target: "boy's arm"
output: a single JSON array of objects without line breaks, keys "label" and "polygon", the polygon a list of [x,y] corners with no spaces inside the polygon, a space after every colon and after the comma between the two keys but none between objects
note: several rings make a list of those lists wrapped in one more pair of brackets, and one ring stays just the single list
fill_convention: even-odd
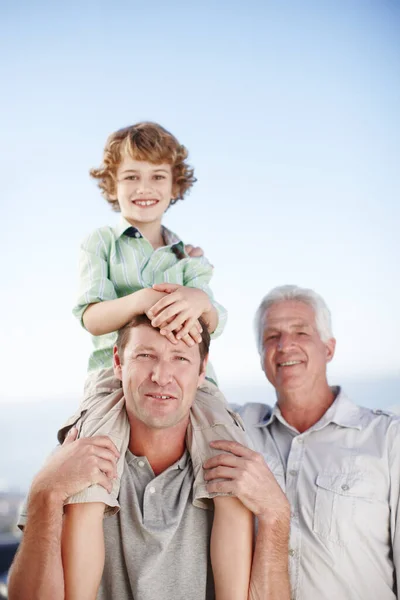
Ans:
[{"label": "boy's arm", "polygon": [[124,297],[118,298],[113,282],[109,278],[109,255],[112,242],[108,228],[95,231],[82,242],[80,251],[79,268],[79,289],[77,303],[73,310],[74,314],[88,331],[94,335],[100,335],[110,333],[118,330],[131,320],[134,316],[143,313],[165,295],[150,288],[140,289]]},{"label": "boy's arm", "polygon": [[[209,331],[213,332],[216,328],[218,324],[218,313],[212,304],[208,296],[204,291],[175,284],[164,283],[162,284],[156,284],[152,287],[159,292],[166,292],[165,296],[147,311],[148,316],[152,319],[152,325],[159,328],[162,335],[168,332],[175,332],[177,339],[183,339],[187,336],[201,316]],[[201,338],[194,341],[201,341]]]},{"label": "boy's arm", "polygon": [[144,288],[121,298],[93,303],[88,306],[83,313],[82,320],[85,327],[91,334],[96,336],[113,332],[118,330],[129,322],[134,316],[145,313],[151,307],[166,294],[151,288]]},{"label": "boy's arm", "polygon": [[167,283],[153,286],[156,291],[166,291],[173,297],[166,297],[156,304],[151,311],[157,318],[154,322],[154,326],[163,328],[167,331],[177,331],[180,326],[184,325],[183,329],[179,332],[178,337],[184,337],[193,326],[195,321],[201,316],[206,323],[213,339],[221,334],[225,326],[227,318],[227,310],[215,300],[209,284],[213,273],[213,267],[205,257],[186,259],[184,267],[183,286],[179,286]]}]

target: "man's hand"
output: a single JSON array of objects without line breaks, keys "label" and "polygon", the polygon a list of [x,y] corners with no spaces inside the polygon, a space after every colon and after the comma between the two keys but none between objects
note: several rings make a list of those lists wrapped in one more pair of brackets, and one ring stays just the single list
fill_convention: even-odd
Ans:
[{"label": "man's hand", "polygon": [[[221,450],[226,453],[212,457],[203,464],[205,470],[204,479],[208,481],[207,488],[208,492],[220,492],[234,495],[257,517],[260,523],[271,525],[281,521],[289,526],[290,516],[290,507],[287,499],[265,461],[262,455],[236,442],[222,440],[209,443],[213,448]],[[223,479],[223,481],[213,481],[216,479]]]},{"label": "man's hand", "polygon": [[190,345],[201,342],[201,328],[198,322],[199,317],[212,310],[212,304],[207,294],[201,290],[176,284],[163,283],[154,285],[153,290],[167,294],[153,306],[147,313],[154,327],[159,327],[161,335],[167,335],[171,332],[175,333],[177,340],[181,339]]},{"label": "man's hand", "polygon": [[202,248],[200,247],[196,247],[190,244],[186,244],[185,246],[185,250],[188,255],[193,258],[194,257],[200,257],[204,256],[204,252]]},{"label": "man's hand", "polygon": [[76,439],[78,429],[72,428],[68,434],[62,446],[57,449],[34,479],[31,487],[30,496],[50,492],[61,504],[70,496],[77,493],[93,484],[100,484],[109,492],[111,492],[113,479],[117,477],[116,464],[119,453],[112,441],[106,436]]}]

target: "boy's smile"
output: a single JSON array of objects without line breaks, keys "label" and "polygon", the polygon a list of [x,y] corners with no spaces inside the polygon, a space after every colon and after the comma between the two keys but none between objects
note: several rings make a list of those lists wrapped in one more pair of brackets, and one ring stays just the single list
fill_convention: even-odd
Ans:
[{"label": "boy's smile", "polygon": [[117,171],[117,197],[123,217],[134,226],[143,230],[143,225],[146,225],[145,229],[152,225],[160,227],[163,214],[168,207],[173,196],[173,178],[171,165],[165,163],[157,164],[136,160],[127,155],[121,162]]}]

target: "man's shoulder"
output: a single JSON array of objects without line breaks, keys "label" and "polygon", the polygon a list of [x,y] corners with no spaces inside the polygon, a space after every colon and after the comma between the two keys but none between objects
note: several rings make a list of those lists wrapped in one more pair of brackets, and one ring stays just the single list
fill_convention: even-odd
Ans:
[{"label": "man's shoulder", "polygon": [[250,403],[247,403],[243,405],[230,405],[232,409],[240,415],[244,422],[247,427],[252,427],[250,426],[256,425],[268,420],[272,413],[274,407],[263,403],[259,403],[254,402]]},{"label": "man's shoulder", "polygon": [[361,406],[350,401],[346,398],[347,405],[349,409],[350,418],[362,428],[360,429],[373,428],[376,432],[380,431],[384,435],[390,431],[396,431],[400,433],[400,415],[390,409],[382,408],[376,408]]}]

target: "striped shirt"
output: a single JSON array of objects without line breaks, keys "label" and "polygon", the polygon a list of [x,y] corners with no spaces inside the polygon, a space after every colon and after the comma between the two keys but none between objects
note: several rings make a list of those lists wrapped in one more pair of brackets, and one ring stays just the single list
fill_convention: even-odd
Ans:
[{"label": "striped shirt", "polygon": [[[83,325],[83,313],[90,304],[122,297],[157,283],[172,283],[200,289],[207,293],[219,316],[218,326],[212,337],[220,336],[225,326],[227,317],[227,311],[214,300],[209,284],[214,269],[205,257],[190,258],[185,251],[183,242],[167,228],[163,227],[163,235],[166,245],[155,250],[147,239],[140,232],[132,226],[122,217],[116,227],[107,226],[97,229],[85,239],[81,245],[79,268],[79,285],[78,300],[73,312]],[[117,332],[92,337],[94,349],[89,357],[88,372],[112,367],[112,350],[117,338]],[[207,372],[208,376],[214,378],[211,366]]]}]

